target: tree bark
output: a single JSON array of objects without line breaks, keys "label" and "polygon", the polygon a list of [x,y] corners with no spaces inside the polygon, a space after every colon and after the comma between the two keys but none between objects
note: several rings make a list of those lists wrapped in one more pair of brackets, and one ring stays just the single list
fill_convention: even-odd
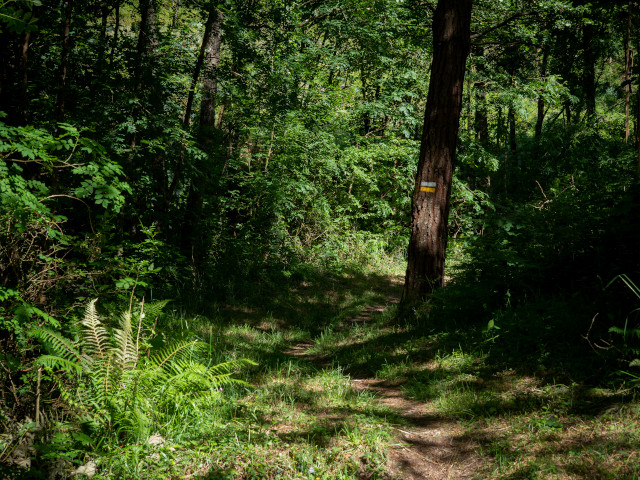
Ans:
[{"label": "tree bark", "polygon": [[204,64],[205,56],[209,47],[211,34],[213,29],[214,21],[216,17],[210,13],[206,23],[200,50],[199,54],[197,58],[192,78],[183,120],[183,125],[186,129],[190,124],[190,119],[192,111],[196,87],[199,80],[201,71]]},{"label": "tree bark", "polygon": [[418,167],[412,202],[412,229],[408,252],[408,264],[402,301],[405,306],[416,305],[436,288],[444,284],[444,268],[448,235],[447,229],[453,171],[454,167],[467,57],[470,49],[470,25],[472,0],[439,0],[433,17],[433,39],[434,51]]},{"label": "tree bark", "polygon": [[624,45],[625,53],[625,75],[624,79],[625,97],[625,143],[628,143],[630,136],[630,101],[632,92],[631,89],[631,45],[631,25],[632,27],[631,10],[632,5],[630,0],[628,3],[627,16],[627,26]]},{"label": "tree bark", "polygon": [[95,75],[97,79],[100,79],[104,70],[105,56],[107,48],[107,33],[106,35],[108,17],[110,12],[110,8],[106,2],[100,6],[101,12],[101,24],[99,37],[98,52],[98,56]]},{"label": "tree bark", "polygon": [[110,67],[112,66],[114,61],[115,51],[117,47],[118,40],[118,36],[120,25],[120,0],[117,0],[114,7],[115,13],[115,20],[114,31],[113,42],[111,46],[110,58],[109,63]]},{"label": "tree bark", "polygon": [[141,15],[139,35],[137,45],[137,63],[134,77],[135,81],[134,87],[137,92],[141,91],[143,84],[148,89],[152,97],[156,94],[155,81],[157,49],[158,45],[156,18],[156,0],[140,0],[140,11]]},{"label": "tree bark", "polygon": [[204,145],[209,145],[212,139],[212,130],[215,129],[215,117],[216,101],[218,81],[217,77],[222,37],[221,22],[221,13],[216,9],[212,9],[209,14],[212,19],[212,25],[206,42],[205,51],[204,64],[205,70],[203,79],[202,96],[200,112],[200,117],[199,134],[200,140]]},{"label": "tree bark", "polygon": [[58,79],[58,88],[56,102],[56,121],[61,122],[64,120],[65,112],[66,81],[67,75],[67,67],[69,47],[69,39],[72,8],[72,0],[67,0],[65,3],[64,14],[65,16],[64,21],[61,56]]},{"label": "tree bark", "polygon": [[596,103],[596,90],[595,67],[596,57],[595,59],[594,42],[594,27],[591,25],[585,25],[583,29],[584,68],[583,75],[584,95],[585,97],[586,113],[589,117],[595,115]]},{"label": "tree bark", "polygon": [[566,126],[567,126],[571,125],[572,121],[572,117],[571,102],[570,100],[565,100],[564,105],[565,120]]},{"label": "tree bark", "polygon": [[[140,0],[139,4],[141,17],[137,45],[137,52],[135,68],[133,77],[133,89],[136,95],[147,98],[149,102],[148,110],[154,113],[160,112],[162,101],[157,88],[155,76],[158,66],[156,63],[157,48],[158,44],[156,27],[156,0]],[[131,137],[130,146],[132,153],[137,144],[138,138],[137,132],[134,132]],[[140,108],[136,108],[133,116],[140,116]],[[148,93],[148,97],[143,94],[143,84],[144,90]]]},{"label": "tree bark", "polygon": [[[489,136],[488,117],[486,97],[486,85],[484,81],[485,80],[474,82],[474,89],[476,93],[475,98],[476,99],[474,125],[475,133],[475,137],[481,144],[486,146],[489,141]],[[479,46],[477,49],[474,56],[482,61],[478,64],[477,69],[478,72],[483,78],[486,74],[486,67],[484,59],[485,52],[483,47]]]},{"label": "tree bark", "polygon": [[509,144],[511,152],[517,152],[516,128],[515,113],[513,106],[509,106],[508,113],[509,135]]},{"label": "tree bark", "polygon": [[[222,38],[222,14],[215,8],[210,8],[201,50],[202,58],[202,65],[204,69],[202,93],[197,138],[204,150],[211,156],[212,145],[215,137],[216,122],[215,113],[218,81],[217,76]],[[203,256],[206,248],[204,235],[200,228],[202,217],[204,194],[209,168],[201,168],[199,175],[195,176],[192,180],[187,201],[182,238],[183,249],[191,251],[191,255],[194,261],[199,261]]]},{"label": "tree bark", "polygon": [[[543,95],[540,93],[538,97],[537,104],[537,115],[535,129],[535,138],[537,139],[541,136],[543,124],[545,113],[545,104]],[[548,48],[545,46],[544,48],[542,61],[540,69],[540,74],[542,79],[545,80],[546,79],[546,75],[548,60]]]},{"label": "tree bark", "polygon": [[20,90],[20,122],[23,126],[27,124],[27,120],[28,100],[27,96],[28,76],[28,53],[31,36],[31,31],[26,31],[24,35],[24,39],[21,52],[21,57],[19,66],[20,70],[21,83]]},{"label": "tree bark", "polygon": [[478,91],[476,96],[475,123],[475,129],[476,139],[483,145],[487,145],[489,140],[488,113],[487,113],[485,85],[481,82],[476,82],[475,86]]}]

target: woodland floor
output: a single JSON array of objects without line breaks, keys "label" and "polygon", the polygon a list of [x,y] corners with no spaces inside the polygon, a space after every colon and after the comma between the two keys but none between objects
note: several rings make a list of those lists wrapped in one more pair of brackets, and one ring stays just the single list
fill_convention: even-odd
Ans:
[{"label": "woodland floor", "polygon": [[[483,461],[475,452],[478,447],[477,443],[467,436],[464,428],[458,422],[439,416],[429,404],[409,399],[402,389],[402,382],[392,382],[365,375],[356,375],[350,379],[355,389],[372,393],[380,406],[388,408],[407,424],[395,429],[396,437],[394,444],[388,452],[387,474],[390,478],[413,480],[426,479],[430,480],[461,479],[473,476]],[[391,306],[399,303],[403,279],[400,274],[386,278],[386,287],[379,289],[385,292],[386,296],[384,303],[368,305],[358,314],[347,319],[345,323],[353,325],[358,324],[365,325],[377,316],[382,314]],[[309,353],[311,343],[299,343],[285,353],[296,357],[309,359],[320,368],[332,365],[327,357]]]},{"label": "woodland floor", "polygon": [[[364,465],[357,473],[339,478],[377,479],[577,479],[640,479],[640,406],[634,389],[619,387],[604,388],[583,377],[587,366],[581,358],[567,364],[561,346],[535,366],[506,333],[502,346],[473,325],[461,330],[432,329],[427,332],[397,325],[394,315],[404,278],[398,273],[344,275],[332,278],[328,285],[325,280],[301,281],[258,310],[270,311],[267,319],[253,308],[227,310],[229,322],[243,324],[260,332],[290,331],[295,324],[306,333],[300,338],[285,335],[277,353],[274,349],[265,360],[276,365],[306,365],[304,376],[283,375],[260,386],[283,397],[282,388],[288,385],[292,401],[270,412],[266,427],[280,437],[282,449],[296,448],[295,438],[314,443],[321,457],[330,445],[335,450],[352,451]],[[391,434],[382,444],[384,464],[372,467],[365,459],[372,442],[365,435],[379,426]],[[327,392],[343,379],[354,392],[361,395],[358,406],[334,404]],[[356,442],[344,440],[344,431],[356,432],[360,428],[363,432]],[[338,379],[317,383],[323,372],[339,372]],[[511,355],[506,362],[496,361],[493,350]],[[314,419],[305,424],[295,423],[297,414]],[[337,478],[329,471],[317,478]],[[362,412],[376,411],[368,416]]]},{"label": "woodland floor", "polygon": [[[608,381],[598,363],[584,354],[582,331],[553,336],[556,343],[545,343],[541,333],[504,324],[496,331],[487,329],[487,322],[474,317],[455,323],[437,310],[439,323],[419,326],[399,321],[396,314],[403,278],[400,266],[381,272],[357,272],[295,271],[279,284],[261,283],[226,293],[242,300],[228,304],[211,303],[209,314],[190,318],[176,310],[162,327],[176,334],[199,335],[224,355],[253,360],[257,365],[238,373],[251,386],[226,389],[219,403],[197,407],[157,432],[160,443],[147,442],[104,449],[95,459],[98,469],[95,479],[132,478],[154,480],[196,478],[211,480],[463,480],[640,480],[640,405],[636,389],[626,383]],[[552,312],[534,311],[546,320],[541,329],[565,322],[567,318],[554,302]],[[455,300],[473,314],[478,310],[464,294]],[[544,350],[532,348],[544,343]]]}]

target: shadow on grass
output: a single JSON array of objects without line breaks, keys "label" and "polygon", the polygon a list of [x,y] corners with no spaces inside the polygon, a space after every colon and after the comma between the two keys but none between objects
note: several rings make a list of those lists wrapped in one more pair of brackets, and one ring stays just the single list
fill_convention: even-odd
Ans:
[{"label": "shadow on grass", "polygon": [[242,324],[265,330],[275,328],[286,330],[293,328],[306,330],[314,337],[328,327],[337,325],[340,321],[355,317],[369,305],[390,303],[399,297],[401,286],[401,279],[397,276],[353,271],[341,273],[335,273],[317,268],[306,267],[303,275],[295,275],[289,278],[282,278],[267,291],[262,288],[260,296],[251,296],[245,299],[242,305],[216,305],[211,308],[223,324]]},{"label": "shadow on grass", "polygon": [[[578,255],[579,275],[572,277],[576,263],[562,247],[557,255],[551,247],[543,251],[559,261],[558,265],[540,265],[516,252],[484,258],[476,251],[477,264],[471,265],[420,310],[414,324],[408,324],[372,306],[393,304],[400,294],[402,278],[361,272],[337,273],[308,269],[301,275],[293,275],[250,297],[241,305],[213,305],[219,346],[260,362],[259,371],[254,372],[258,384],[268,385],[269,378],[292,371],[309,379],[332,367],[353,378],[377,378],[397,384],[405,396],[430,405],[432,413],[415,415],[364,408],[323,406],[319,395],[298,385],[274,385],[266,400],[287,405],[294,410],[315,412],[316,418],[307,425],[295,425],[277,434],[280,442],[288,444],[308,443],[323,449],[351,435],[355,441],[370,442],[351,423],[355,417],[387,425],[426,427],[443,421],[470,425],[455,455],[471,455],[470,444],[492,461],[477,477],[506,479],[529,478],[638,478],[640,441],[633,393],[614,386],[615,374],[624,365],[612,350],[597,352],[593,340],[607,337],[608,329],[633,302],[627,298],[622,306],[615,305],[615,296],[627,293],[619,289],[604,296],[594,274],[583,291],[576,289],[576,279],[587,279],[589,255]],[[412,448],[423,452],[439,447],[426,439],[413,440]],[[450,451],[443,453],[442,462],[450,461]],[[539,254],[532,246],[527,255]],[[506,267],[513,260],[517,266]]]}]

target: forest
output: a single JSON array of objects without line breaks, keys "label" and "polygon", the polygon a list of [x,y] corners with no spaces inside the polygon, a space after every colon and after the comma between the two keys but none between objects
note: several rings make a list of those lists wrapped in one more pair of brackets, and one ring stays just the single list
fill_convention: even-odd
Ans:
[{"label": "forest", "polygon": [[0,477],[10,479],[551,479],[640,479],[640,25],[640,1],[621,0],[0,0]]}]

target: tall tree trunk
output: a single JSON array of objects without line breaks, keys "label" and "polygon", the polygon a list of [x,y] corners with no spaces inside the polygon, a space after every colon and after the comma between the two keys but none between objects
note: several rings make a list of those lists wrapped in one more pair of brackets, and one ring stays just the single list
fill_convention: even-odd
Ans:
[{"label": "tall tree trunk", "polygon": [[[638,87],[636,97],[637,95],[636,116],[636,130],[635,134],[636,138],[637,160],[638,158],[636,174],[639,181],[640,179],[640,89]],[[640,38],[638,38],[638,42],[636,48],[640,53]]]},{"label": "tall tree trunk", "polygon": [[[471,92],[471,78],[467,76],[466,89],[466,99],[467,103],[466,108],[466,127],[468,138],[472,138],[472,130],[473,126],[472,121],[472,104],[473,104]],[[464,90],[463,93],[464,96]]]},{"label": "tall tree trunk", "polygon": [[511,152],[517,152],[516,129],[515,112],[513,106],[509,106],[508,113],[509,135],[509,144]]},{"label": "tall tree trunk", "polygon": [[[371,121],[369,112],[365,111],[363,114],[363,122],[364,136],[368,135],[371,129]],[[367,104],[367,85],[365,73],[364,71],[361,71],[362,95],[363,104]]]},{"label": "tall tree trunk", "polygon": [[[203,56],[201,65],[204,69],[202,93],[197,140],[211,157],[216,125],[215,112],[218,81],[217,76],[222,38],[222,31],[221,27],[222,19],[221,13],[215,8],[210,8],[201,51]],[[182,239],[183,248],[190,250],[193,260],[200,260],[203,256],[206,248],[204,235],[200,226],[202,218],[204,191],[208,177],[208,168],[201,166],[199,175],[193,178],[188,195]]]},{"label": "tall tree trunk", "polygon": [[481,82],[476,82],[475,86],[478,91],[476,98],[475,121],[475,130],[476,138],[481,144],[486,145],[489,140],[488,115],[487,113],[485,85]]},{"label": "tall tree trunk", "polygon": [[199,139],[205,145],[211,145],[213,129],[215,129],[215,117],[216,101],[218,82],[218,69],[222,37],[221,22],[221,14],[217,9],[213,8],[209,13],[209,17],[213,17],[211,30],[208,37],[205,49],[204,64],[205,69],[203,79],[202,96],[200,112]]},{"label": "tall tree trunk", "polygon": [[501,141],[503,137],[504,132],[503,121],[503,112],[501,106],[497,106],[497,115],[496,138],[496,146],[499,151],[501,145]]},{"label": "tall tree trunk", "polygon": [[179,0],[174,0],[173,7],[173,12],[171,24],[171,30],[174,30],[177,24],[177,21],[180,8],[181,1]]},{"label": "tall tree trunk", "polygon": [[625,53],[625,75],[624,79],[625,95],[625,143],[628,143],[630,135],[630,101],[632,92],[631,89],[631,60],[632,62],[631,53],[631,28],[632,24],[631,13],[632,4],[629,0],[627,11],[627,26],[624,45]]},{"label": "tall tree trunk", "polygon": [[72,10],[72,0],[67,0],[64,5],[64,21],[61,56],[58,79],[58,87],[56,103],[56,112],[55,117],[58,122],[64,121],[65,111],[66,81],[67,75],[67,69],[69,46],[69,39]]},{"label": "tall tree trunk", "polygon": [[20,93],[20,123],[26,126],[27,122],[28,99],[27,97],[28,75],[28,53],[31,36],[31,31],[26,31],[24,36],[19,67],[21,80]]},{"label": "tall tree trunk", "polygon": [[192,111],[193,103],[195,96],[196,87],[199,80],[201,71],[204,64],[205,56],[210,43],[210,38],[212,34],[213,26],[217,17],[210,13],[206,23],[200,50],[196,63],[189,90],[183,123],[184,128],[188,128]]},{"label": "tall tree trunk", "polygon": [[119,30],[120,24],[120,0],[117,0],[114,7],[115,13],[115,20],[114,31],[113,42],[111,46],[110,58],[109,63],[110,67],[112,66],[114,61],[115,51],[117,47]]},{"label": "tall tree trunk", "polygon": [[143,85],[148,89],[153,101],[153,96],[158,93],[155,87],[155,80],[158,40],[157,35],[156,12],[156,4],[157,0],[139,0],[141,18],[137,46],[137,59],[136,70],[134,76],[135,83],[134,87],[137,92],[141,91]]},{"label": "tall tree trunk", "polygon": [[[143,84],[146,93],[148,93],[149,105],[147,109],[154,112],[159,112],[162,101],[157,88],[155,76],[157,71],[156,59],[158,42],[157,38],[156,11],[156,0],[140,0],[139,4],[141,17],[137,45],[137,52],[133,83],[133,89],[137,96],[143,97]],[[135,132],[131,138],[130,146],[132,153],[136,146],[138,138]],[[134,116],[139,116],[141,112],[138,107],[134,113]]]},{"label": "tall tree trunk", "polygon": [[[474,83],[475,96],[476,102],[474,123],[476,140],[485,146],[489,140],[488,115],[486,100],[486,83],[482,80]],[[483,47],[477,47],[475,50],[475,57],[481,59],[481,60],[477,67],[478,74],[483,78],[486,73],[486,67],[484,59],[485,52]]]},{"label": "tall tree trunk", "polygon": [[[536,139],[540,137],[542,132],[543,122],[545,114],[545,104],[543,95],[540,93],[538,97],[537,104],[537,115],[535,129],[535,137]],[[546,80],[546,75],[548,60],[548,47],[544,46],[542,62],[540,68],[540,75],[543,80]]]},{"label": "tall tree trunk", "polygon": [[565,120],[566,126],[567,126],[571,125],[572,119],[571,101],[569,100],[565,100],[564,105]]},{"label": "tall tree trunk", "polygon": [[594,48],[594,26],[590,24],[584,26],[583,31],[583,47],[584,63],[583,80],[586,111],[587,116],[592,116],[595,114],[596,102],[596,90],[595,67],[596,58]]},{"label": "tall tree trunk", "polygon": [[448,235],[447,229],[452,179],[459,126],[467,56],[470,48],[470,25],[472,0],[439,0],[433,17],[433,39],[434,51],[418,167],[412,202],[412,229],[408,252],[408,264],[402,301],[404,306],[416,305],[436,288],[444,284],[444,268]]},{"label": "tall tree trunk", "polygon": [[110,8],[105,1],[101,6],[101,25],[99,37],[98,52],[98,56],[95,75],[99,80],[104,71],[105,55],[107,48],[107,37],[106,33],[107,29],[107,24]]}]

